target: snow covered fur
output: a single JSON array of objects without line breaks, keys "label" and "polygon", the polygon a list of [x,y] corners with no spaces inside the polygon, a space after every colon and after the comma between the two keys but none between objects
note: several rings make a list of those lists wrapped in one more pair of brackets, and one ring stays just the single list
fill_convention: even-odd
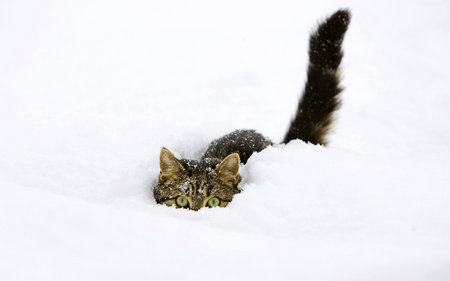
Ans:
[{"label": "snow covered fur", "polygon": [[[160,154],[160,172],[159,181],[153,191],[156,203],[194,210],[198,210],[203,207],[226,207],[236,193],[241,192],[237,187],[240,181],[239,168],[241,162],[245,164],[253,152],[258,152],[274,144],[270,140],[253,130],[237,130],[211,143],[201,160],[177,159],[167,148],[162,148]],[[295,116],[290,125],[283,142],[287,143],[294,139],[298,139],[315,144],[327,145],[326,137],[333,122],[333,114],[338,108],[340,104],[339,94],[343,89],[339,86],[340,78],[339,68],[343,55],[341,46],[350,21],[350,12],[346,10],[339,10],[328,18],[311,33],[309,51],[309,64],[307,72],[307,82]]]}]

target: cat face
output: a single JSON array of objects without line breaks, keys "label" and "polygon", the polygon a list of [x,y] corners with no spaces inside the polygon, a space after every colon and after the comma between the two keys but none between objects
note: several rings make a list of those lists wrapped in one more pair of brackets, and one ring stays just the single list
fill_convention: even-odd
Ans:
[{"label": "cat face", "polygon": [[158,204],[164,204],[168,206],[175,206],[178,208],[187,208],[196,211],[203,207],[226,207],[236,193],[241,192],[236,188],[242,178],[238,175],[240,161],[238,153],[233,153],[229,155],[223,160],[207,158],[199,161],[183,159],[177,160],[169,150],[162,148],[160,154],[160,172],[159,181],[154,190],[154,197]]}]

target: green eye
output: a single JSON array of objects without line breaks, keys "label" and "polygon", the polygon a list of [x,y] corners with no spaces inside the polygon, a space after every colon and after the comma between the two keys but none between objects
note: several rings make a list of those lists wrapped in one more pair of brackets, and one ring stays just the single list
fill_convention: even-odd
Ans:
[{"label": "green eye", "polygon": [[181,196],[179,196],[178,198],[177,196],[176,202],[178,206],[183,208],[187,206],[188,205],[188,201],[185,197]]},{"label": "green eye", "polygon": [[211,207],[217,207],[220,203],[220,199],[219,199],[215,197],[211,198],[210,198],[207,203],[208,206]]}]

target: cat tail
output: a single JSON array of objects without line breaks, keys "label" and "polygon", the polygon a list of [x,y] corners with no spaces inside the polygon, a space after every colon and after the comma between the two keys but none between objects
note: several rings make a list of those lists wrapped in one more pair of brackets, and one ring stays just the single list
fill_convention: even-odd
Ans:
[{"label": "cat tail", "polygon": [[309,53],[309,64],[307,72],[307,80],[303,94],[299,102],[297,111],[285,137],[283,143],[287,143],[294,139],[300,139],[306,142],[325,145],[327,144],[327,135],[333,122],[333,113],[340,107],[340,99],[339,94],[343,89],[339,86],[340,78],[340,72],[339,68],[343,55],[341,48],[345,33],[347,30],[351,16],[350,11],[346,10],[338,10],[317,27],[311,34],[310,38]]}]

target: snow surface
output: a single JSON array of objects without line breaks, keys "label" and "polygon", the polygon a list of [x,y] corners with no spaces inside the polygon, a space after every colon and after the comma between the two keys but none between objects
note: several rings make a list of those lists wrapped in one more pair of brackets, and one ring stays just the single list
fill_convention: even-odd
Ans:
[{"label": "snow surface", "polygon": [[[450,55],[450,2],[445,0],[313,1],[192,1],[2,0],[0,10],[0,280],[197,280],[207,278],[218,280],[450,280]],[[343,6],[351,9],[353,16],[345,42],[343,103],[329,148],[294,141],[287,145],[277,145],[253,156],[241,170],[243,190],[226,209],[206,209],[195,212],[156,205],[150,193],[158,173],[158,154],[163,145],[180,157],[199,158],[210,141],[236,129],[255,129],[277,142],[282,139],[295,108],[306,77],[308,34],[318,21]]]}]

